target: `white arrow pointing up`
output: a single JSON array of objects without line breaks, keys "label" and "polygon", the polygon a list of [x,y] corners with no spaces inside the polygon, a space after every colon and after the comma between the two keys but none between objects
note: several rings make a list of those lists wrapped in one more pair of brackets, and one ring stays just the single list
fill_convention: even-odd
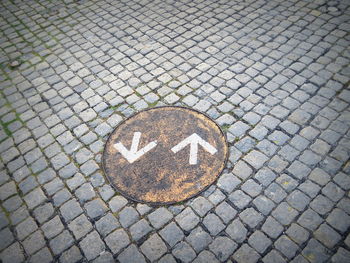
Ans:
[{"label": "white arrow pointing up", "polygon": [[120,142],[114,144],[114,146],[123,156],[129,163],[133,163],[134,162],[157,145],[157,141],[153,141],[142,148],[143,149],[138,150],[139,143],[141,135],[141,132],[134,132],[134,133],[130,150],[126,149],[124,145]]},{"label": "white arrow pointing up", "polygon": [[189,144],[190,144],[190,151],[189,164],[191,165],[195,165],[197,164],[198,154],[198,145],[200,145],[207,151],[212,155],[216,153],[217,149],[207,142],[201,138],[198,134],[194,133],[188,137],[175,146],[171,149],[174,153],[176,153],[184,148]]}]

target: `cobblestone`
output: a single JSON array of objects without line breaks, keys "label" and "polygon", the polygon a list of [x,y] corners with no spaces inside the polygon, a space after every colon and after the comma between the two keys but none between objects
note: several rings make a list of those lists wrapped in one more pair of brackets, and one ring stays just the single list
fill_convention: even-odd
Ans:
[{"label": "cobblestone", "polygon": [[142,245],[140,248],[144,255],[146,255],[147,258],[152,261],[156,261],[158,259],[163,255],[166,253],[167,249],[166,245],[164,243],[158,235],[159,234],[154,234],[148,238]]},{"label": "cobblestone", "polygon": [[308,243],[307,245],[302,252],[302,255],[306,258],[311,262],[325,262],[327,261],[329,257],[329,253],[328,250],[317,241],[315,239],[311,239]]},{"label": "cobblestone", "polygon": [[303,211],[310,201],[310,199],[308,196],[301,192],[297,190],[295,190],[287,197],[286,201],[294,208],[300,211]]},{"label": "cobblestone", "polygon": [[272,238],[276,238],[281,234],[283,230],[283,226],[277,221],[272,217],[270,215],[266,220],[264,224],[263,224],[261,229],[270,237]]},{"label": "cobblestone", "polygon": [[230,239],[226,237],[217,237],[209,246],[209,248],[217,257],[221,262],[225,262],[235,250],[237,248],[237,244]]},{"label": "cobblestone", "polygon": [[331,226],[340,231],[343,233],[344,232],[349,228],[350,224],[350,218],[343,210],[336,208],[329,214],[329,215],[326,220]]},{"label": "cobblestone", "polygon": [[106,206],[100,199],[96,199],[96,200],[89,201],[89,202],[84,205],[86,206],[84,206],[87,212],[87,214],[90,218],[94,218],[95,219],[101,216],[107,211],[107,207]]},{"label": "cobblestone", "polygon": [[35,231],[38,227],[36,223],[33,219],[32,217],[28,217],[27,219],[22,222],[16,227],[17,237],[21,240],[22,240],[28,236],[30,234]]},{"label": "cobblestone", "polygon": [[124,263],[141,263],[146,262],[146,261],[143,255],[140,253],[135,245],[131,245],[121,253],[118,257],[119,262]]},{"label": "cobblestone", "polygon": [[30,258],[30,262],[34,263],[35,262],[39,262],[48,263],[52,261],[53,259],[53,258],[49,250],[45,247],[36,253]]},{"label": "cobblestone", "polygon": [[315,212],[311,209],[308,209],[300,216],[297,222],[302,226],[310,230],[316,230],[316,229],[321,222],[323,221],[321,217]]},{"label": "cobblestone", "polygon": [[219,178],[218,182],[218,186],[222,189],[228,193],[230,193],[234,190],[237,185],[241,183],[242,182],[231,173],[229,174],[224,174]]},{"label": "cobblestone", "polygon": [[172,215],[166,208],[162,207],[160,208],[148,215],[148,220],[149,218],[151,225],[157,229],[158,229],[165,225],[168,221],[172,219],[173,216]]},{"label": "cobblestone", "polygon": [[209,230],[210,234],[214,236],[216,235],[224,229],[225,227],[221,220],[220,221],[219,217],[214,214],[209,214],[203,219],[203,223],[208,230]]},{"label": "cobblestone", "polygon": [[8,246],[14,241],[14,237],[12,233],[9,228],[6,228],[0,231],[0,233],[2,238],[0,242],[0,249],[2,250]]},{"label": "cobblestone", "polygon": [[68,226],[69,228],[73,233],[76,239],[79,239],[87,234],[91,229],[92,231],[92,225],[88,220],[85,215],[80,215],[80,216],[74,219]]},{"label": "cobblestone", "polygon": [[340,247],[337,251],[337,253],[331,258],[331,262],[332,262],[336,263],[334,262],[344,263],[348,260],[350,256],[350,252],[349,251],[345,249]]},{"label": "cobblestone", "polygon": [[121,229],[119,229],[109,234],[105,239],[105,241],[107,245],[111,250],[113,254],[115,254],[122,250],[123,248],[127,247],[130,242],[129,238],[125,231]]},{"label": "cobblestone", "polygon": [[36,188],[36,189],[27,194],[24,198],[25,201],[29,209],[33,209],[34,208],[42,203],[47,200],[47,199],[44,193],[40,188]]},{"label": "cobblestone", "polygon": [[251,228],[253,228],[257,226],[263,219],[263,217],[253,208],[246,208],[240,215],[240,219],[245,223]]},{"label": "cobblestone", "polygon": [[105,247],[105,246],[103,242],[100,238],[100,237],[96,231],[93,231],[84,238],[82,240],[79,244],[86,258],[89,260],[96,258],[100,253],[104,251]]},{"label": "cobblestone", "polygon": [[214,263],[218,263],[219,261],[215,258],[214,254],[206,250],[204,251],[202,251],[193,262],[198,263],[209,263],[213,262]]},{"label": "cobblestone", "polygon": [[23,262],[24,258],[24,256],[21,250],[20,246],[18,242],[16,242],[9,247],[4,250],[1,254],[1,258],[4,263],[18,263]]},{"label": "cobblestone", "polygon": [[23,248],[24,246],[25,251],[28,255],[32,255],[39,250],[45,245],[45,241],[43,236],[40,231],[36,231],[28,237],[22,242]]},{"label": "cobblestone", "polygon": [[179,242],[174,248],[172,253],[175,257],[183,262],[191,262],[196,256],[196,255],[192,248],[185,242]]},{"label": "cobblestone", "polygon": [[109,213],[103,217],[96,222],[95,225],[98,232],[103,236],[105,236],[115,229],[120,226],[120,225],[117,219],[110,213]]},{"label": "cobblestone", "polygon": [[74,240],[67,230],[64,230],[63,232],[54,238],[50,241],[50,247],[52,251],[55,255],[59,255],[62,252],[68,248],[73,244]]},{"label": "cobblestone", "polygon": [[318,240],[327,247],[330,248],[334,247],[339,241],[340,241],[341,237],[337,232],[326,224],[322,224],[314,233],[315,238]]},{"label": "cobblestone", "polygon": [[239,263],[244,263],[242,262],[249,263],[253,263],[257,262],[259,258],[259,254],[247,244],[243,244],[235,253],[234,252],[233,259]]},{"label": "cobblestone", "polygon": [[191,208],[187,208],[180,213],[180,214],[175,217],[175,219],[180,226],[183,230],[188,231],[192,229],[199,223],[199,219],[198,216],[195,215]]},{"label": "cobblestone", "polygon": [[80,206],[77,201],[73,200],[70,200],[61,206],[60,210],[62,215],[66,222],[67,222],[73,219],[83,212],[82,208]]},{"label": "cobblestone", "polygon": [[237,212],[235,209],[226,202],[223,202],[217,206],[215,210],[215,212],[223,221],[226,225],[229,222],[236,216]]},{"label": "cobblestone", "polygon": [[72,262],[76,262],[80,260],[83,257],[78,247],[73,245],[73,246],[64,252],[62,254],[60,257],[60,262],[67,263]]},{"label": "cobblestone", "polygon": [[131,207],[125,207],[119,214],[119,220],[121,224],[123,227],[127,227],[131,225],[137,221],[139,217],[139,215],[135,209]]},{"label": "cobblestone", "polygon": [[[348,1],[228,1],[224,2],[186,1],[147,2],[127,1],[35,1],[18,4],[12,1],[0,1],[1,15],[0,97],[0,197],[2,210],[0,214],[0,261],[5,262],[152,262],[288,262],[348,262],[350,245],[349,236],[350,218],[349,111],[348,29],[349,7]],[[101,165],[103,147],[109,133],[121,122],[140,110],[165,105],[183,106],[203,111],[218,123],[228,140],[229,156],[222,175],[206,191],[180,204],[155,207],[126,199],[108,182]]]},{"label": "cobblestone", "polygon": [[45,236],[50,239],[63,231],[64,227],[59,217],[57,216],[47,222],[42,226],[42,230],[43,230]]},{"label": "cobblestone", "polygon": [[115,196],[117,197],[113,197],[109,202],[109,205],[112,211],[112,212],[116,212],[120,210],[122,208],[127,204],[127,200],[124,197],[120,196]]},{"label": "cobblestone", "polygon": [[271,240],[264,235],[261,231],[256,231],[249,237],[248,241],[249,245],[253,247],[256,251],[262,254],[263,254],[268,247],[272,244]]}]

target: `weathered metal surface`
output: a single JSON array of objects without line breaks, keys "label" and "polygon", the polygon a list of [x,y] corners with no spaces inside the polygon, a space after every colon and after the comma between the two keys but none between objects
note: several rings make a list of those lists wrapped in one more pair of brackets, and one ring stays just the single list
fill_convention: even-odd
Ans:
[{"label": "weathered metal surface", "polygon": [[[107,141],[103,155],[103,168],[112,185],[122,194],[131,199],[136,201],[157,204],[167,204],[179,202],[189,198],[204,190],[215,181],[224,168],[228,153],[228,149],[225,137],[220,128],[208,117],[196,111],[180,107],[160,107],[140,112],[126,120],[113,131]],[[190,163],[190,147],[196,148],[195,144],[186,146],[176,152],[171,149],[193,134],[197,135],[217,150],[214,154],[201,145],[198,145],[197,163]],[[131,161],[126,158],[122,150],[123,145],[125,151],[138,151],[146,149],[140,158]],[[140,137],[139,144],[136,138],[137,133]]]}]

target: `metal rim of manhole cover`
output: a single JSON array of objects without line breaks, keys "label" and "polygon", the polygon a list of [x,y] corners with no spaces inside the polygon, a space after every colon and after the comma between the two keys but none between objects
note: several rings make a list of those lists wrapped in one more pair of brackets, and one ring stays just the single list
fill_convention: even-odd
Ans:
[{"label": "metal rim of manhole cover", "polygon": [[165,106],[143,110],[128,118],[117,126],[107,139],[102,158],[102,164],[104,172],[110,182],[119,193],[134,201],[156,205],[177,203],[188,199],[202,192],[214,183],[225,167],[228,155],[228,147],[225,135],[217,124],[206,115],[195,110],[176,106]]}]

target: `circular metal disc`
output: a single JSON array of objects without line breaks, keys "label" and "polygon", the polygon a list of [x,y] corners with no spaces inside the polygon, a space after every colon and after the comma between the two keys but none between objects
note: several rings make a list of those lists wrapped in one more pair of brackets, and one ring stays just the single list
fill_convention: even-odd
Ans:
[{"label": "circular metal disc", "polygon": [[103,168],[112,185],[122,194],[135,201],[157,204],[169,204],[183,201],[201,192],[213,183],[225,167],[228,152],[228,148],[225,136],[217,124],[204,114],[193,110],[181,107],[159,107],[140,112],[121,123],[111,134],[106,143],[103,155]]}]

